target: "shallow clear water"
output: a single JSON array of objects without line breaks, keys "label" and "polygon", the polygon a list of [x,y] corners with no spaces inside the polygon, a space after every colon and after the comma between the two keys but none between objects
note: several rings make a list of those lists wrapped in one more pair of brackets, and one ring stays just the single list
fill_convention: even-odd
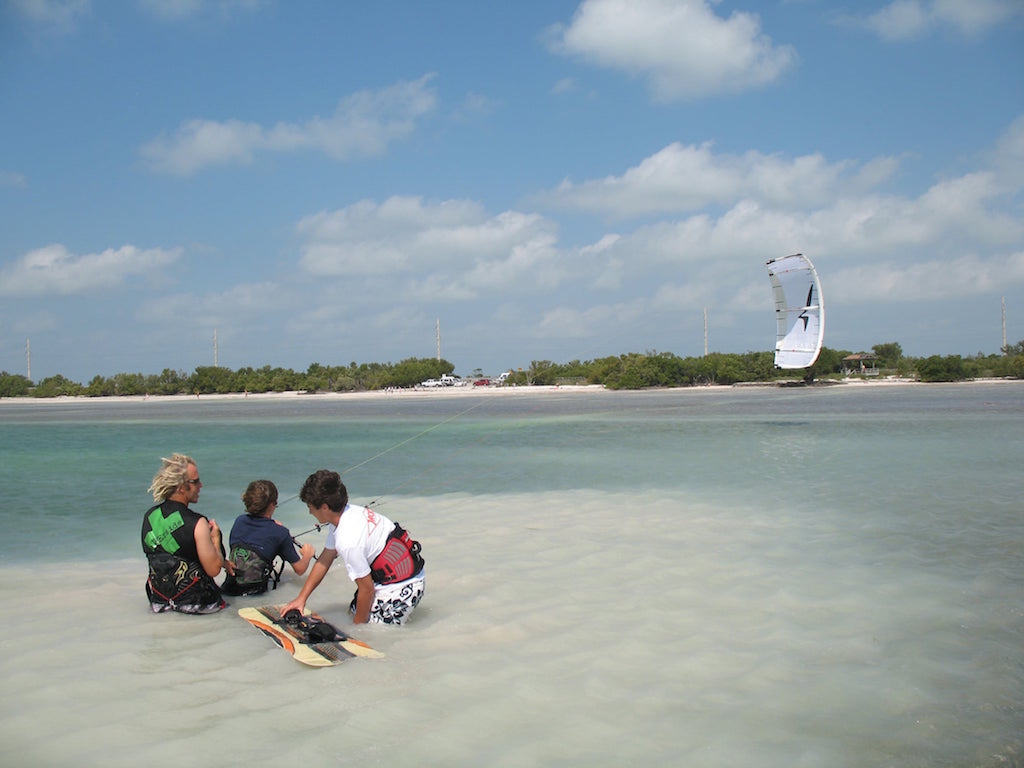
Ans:
[{"label": "shallow clear water", "polygon": [[[616,765],[646,763],[706,766],[1020,765],[1024,763],[1024,514],[1020,468],[1024,453],[1024,384],[996,384],[795,389],[745,388],[622,393],[513,392],[487,397],[448,392],[430,397],[317,398],[0,404],[0,507],[5,698],[0,745],[5,765],[165,765],[187,752],[193,765],[235,764],[295,744],[305,759],[368,765]],[[405,629],[359,628],[356,633],[389,655],[381,662],[355,661],[327,671],[302,668],[227,611],[212,617],[152,616],[146,610],[139,528],[159,456],[182,450],[197,458],[204,486],[197,508],[229,528],[248,480],[268,476],[289,500],[308,473],[322,466],[342,471],[354,501],[373,504],[408,527],[424,545],[428,571],[427,597]],[[352,588],[342,569],[333,569],[309,605],[341,623]],[[312,527],[304,506],[292,498],[276,514],[295,533]],[[272,601],[291,599],[302,581],[292,575]]]}]

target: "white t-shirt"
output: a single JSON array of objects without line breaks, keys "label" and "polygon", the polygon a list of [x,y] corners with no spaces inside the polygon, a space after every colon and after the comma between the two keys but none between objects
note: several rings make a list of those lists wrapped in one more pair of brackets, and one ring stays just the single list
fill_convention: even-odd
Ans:
[{"label": "white t-shirt", "polygon": [[342,514],[337,527],[328,523],[328,531],[324,548],[336,550],[343,560],[349,577],[354,581],[370,574],[371,569],[370,565],[383,550],[390,534],[394,528],[394,522],[369,508],[348,504]]}]

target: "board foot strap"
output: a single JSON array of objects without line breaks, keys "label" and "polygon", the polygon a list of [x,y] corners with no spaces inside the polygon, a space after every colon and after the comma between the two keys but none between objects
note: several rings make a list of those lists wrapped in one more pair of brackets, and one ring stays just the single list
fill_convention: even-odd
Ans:
[{"label": "board foot strap", "polygon": [[296,609],[290,611],[284,616],[280,615],[279,606],[265,606],[257,609],[261,614],[301,643],[316,647],[321,653],[325,652],[325,646],[339,646],[341,651],[351,655],[367,658],[381,658],[385,655],[361,641],[353,638],[315,614],[303,615]]}]

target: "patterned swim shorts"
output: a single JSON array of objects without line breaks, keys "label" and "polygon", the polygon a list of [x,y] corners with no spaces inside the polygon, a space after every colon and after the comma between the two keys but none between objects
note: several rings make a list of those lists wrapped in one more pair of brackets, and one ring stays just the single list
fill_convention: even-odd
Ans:
[{"label": "patterned swim shorts", "polygon": [[[374,600],[371,606],[368,623],[401,625],[405,623],[424,595],[425,589],[425,574],[422,569],[416,576],[401,582],[383,585],[376,585]],[[349,608],[351,613],[355,612],[356,599],[354,596]]]}]

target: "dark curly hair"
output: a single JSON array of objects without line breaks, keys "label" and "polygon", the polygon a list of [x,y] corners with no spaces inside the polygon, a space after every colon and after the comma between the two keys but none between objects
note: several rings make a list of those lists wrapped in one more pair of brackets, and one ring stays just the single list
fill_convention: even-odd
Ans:
[{"label": "dark curly hair", "polygon": [[321,469],[309,476],[302,486],[299,497],[302,502],[317,507],[326,504],[333,512],[342,513],[348,503],[348,492],[338,473],[324,469]]}]

